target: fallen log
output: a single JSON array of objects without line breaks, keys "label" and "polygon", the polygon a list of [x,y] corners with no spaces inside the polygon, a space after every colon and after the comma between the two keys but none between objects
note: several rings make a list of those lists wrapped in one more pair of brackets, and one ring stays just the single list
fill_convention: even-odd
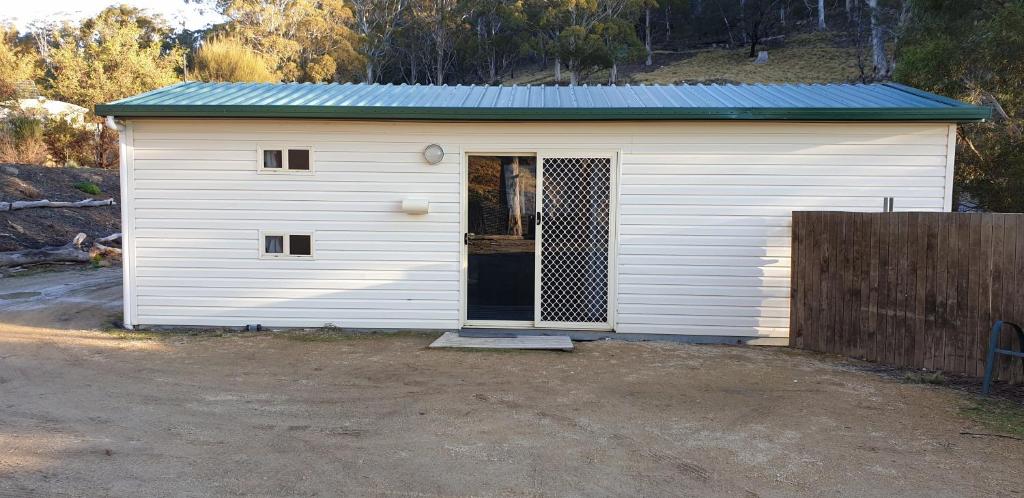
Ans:
[{"label": "fallen log", "polygon": [[105,237],[99,238],[94,242],[102,243],[113,242],[111,241],[119,240],[123,237],[121,233],[114,233]]},{"label": "fallen log", "polygon": [[94,258],[116,258],[120,259],[122,256],[122,249],[117,247],[112,247],[105,244],[116,241],[120,243],[122,237],[122,233],[113,233],[113,234],[94,240],[92,249],[90,251],[90,255]]},{"label": "fallen log", "polygon": [[90,251],[90,255],[94,257],[99,256],[103,257],[104,256],[108,257],[111,256],[121,257],[122,253],[121,249],[104,245],[97,241],[94,240],[93,247]]},{"label": "fallen log", "polygon": [[46,199],[35,201],[24,201],[0,202],[0,211],[10,211],[23,209],[48,207],[51,208],[78,208],[91,207],[110,206],[115,205],[114,198],[104,200],[86,199],[77,202],[57,201],[51,201]]},{"label": "fallen log", "polygon": [[90,253],[80,248],[87,236],[83,233],[78,233],[73,240],[64,246],[48,247],[22,251],[0,252],[0,267],[4,267],[53,262],[90,262]]}]

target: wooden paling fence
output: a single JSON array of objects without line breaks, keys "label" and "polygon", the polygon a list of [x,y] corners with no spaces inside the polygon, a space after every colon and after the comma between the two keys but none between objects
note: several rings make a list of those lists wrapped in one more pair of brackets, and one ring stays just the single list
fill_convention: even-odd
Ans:
[{"label": "wooden paling fence", "polygon": [[[994,321],[1000,319],[1024,324],[1024,214],[968,213],[895,213],[793,212],[791,346],[850,356],[902,367],[925,368],[975,376],[983,374],[989,334]],[[1003,358],[998,359],[997,379],[1023,381],[1021,361]],[[1003,345],[1010,346],[1014,340],[1007,333]]]}]

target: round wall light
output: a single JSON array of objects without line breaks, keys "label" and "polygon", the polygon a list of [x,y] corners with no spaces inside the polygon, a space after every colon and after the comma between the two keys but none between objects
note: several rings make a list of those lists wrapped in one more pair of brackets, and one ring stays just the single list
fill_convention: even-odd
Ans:
[{"label": "round wall light", "polygon": [[437,164],[443,160],[444,156],[444,150],[440,145],[436,144],[431,144],[424,149],[423,154],[424,159],[430,164],[433,165]]}]

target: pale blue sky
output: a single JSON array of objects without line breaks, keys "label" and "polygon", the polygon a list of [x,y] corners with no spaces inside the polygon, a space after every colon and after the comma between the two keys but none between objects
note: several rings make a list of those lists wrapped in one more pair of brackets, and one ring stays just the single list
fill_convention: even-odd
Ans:
[{"label": "pale blue sky", "polygon": [[0,21],[13,22],[21,31],[34,20],[76,20],[94,15],[109,5],[124,3],[146,9],[152,12],[161,14],[174,26],[195,29],[219,20],[219,16],[193,4],[185,4],[183,0],[14,0],[0,0]]}]

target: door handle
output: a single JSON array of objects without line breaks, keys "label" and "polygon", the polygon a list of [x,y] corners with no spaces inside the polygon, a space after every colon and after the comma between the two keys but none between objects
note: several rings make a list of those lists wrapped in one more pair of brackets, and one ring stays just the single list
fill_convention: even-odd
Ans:
[{"label": "door handle", "polygon": [[539,210],[536,214],[536,225],[539,226],[541,225],[542,221],[542,214]]}]

